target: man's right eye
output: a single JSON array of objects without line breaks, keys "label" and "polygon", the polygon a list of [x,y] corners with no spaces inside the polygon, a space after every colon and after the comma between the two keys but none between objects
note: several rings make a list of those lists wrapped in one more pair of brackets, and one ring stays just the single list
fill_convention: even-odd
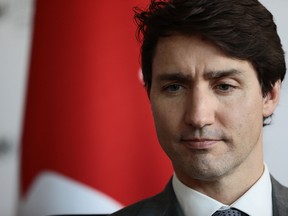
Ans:
[{"label": "man's right eye", "polygon": [[182,90],[183,88],[183,86],[179,84],[171,84],[169,85],[168,85],[164,87],[164,91],[168,92],[169,93],[176,93]]}]

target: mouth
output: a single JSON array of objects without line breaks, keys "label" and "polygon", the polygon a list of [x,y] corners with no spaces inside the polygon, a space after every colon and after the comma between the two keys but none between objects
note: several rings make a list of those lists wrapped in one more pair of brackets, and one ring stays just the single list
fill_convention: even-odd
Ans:
[{"label": "mouth", "polygon": [[195,150],[206,150],[210,149],[216,145],[217,143],[221,141],[222,140],[216,139],[200,138],[202,139],[181,139],[181,143],[185,144],[184,145],[190,149]]}]

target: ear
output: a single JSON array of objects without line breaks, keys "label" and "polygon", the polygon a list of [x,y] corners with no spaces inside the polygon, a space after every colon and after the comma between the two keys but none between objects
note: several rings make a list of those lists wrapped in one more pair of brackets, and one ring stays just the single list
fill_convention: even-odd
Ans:
[{"label": "ear", "polygon": [[263,101],[263,117],[268,117],[268,116],[272,115],[276,108],[278,104],[280,98],[280,94],[281,82],[279,79],[274,85],[272,89],[267,94],[264,98]]}]

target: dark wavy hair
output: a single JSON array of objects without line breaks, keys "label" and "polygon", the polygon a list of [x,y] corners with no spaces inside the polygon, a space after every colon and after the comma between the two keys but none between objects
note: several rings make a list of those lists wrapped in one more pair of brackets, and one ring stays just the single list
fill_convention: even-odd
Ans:
[{"label": "dark wavy hair", "polygon": [[280,39],[277,33],[277,28],[273,20],[272,14],[260,3],[256,0],[151,0],[150,6],[146,9],[142,9],[138,7],[133,8],[135,13],[134,17],[138,27],[137,36],[138,40],[142,43],[141,52],[141,58],[142,70],[145,86],[149,95],[152,79],[152,63],[156,46],[160,37],[167,37],[176,33],[184,35],[199,35],[211,41],[228,55],[235,58],[251,62],[257,73],[258,79],[262,89],[263,96],[267,95],[275,84],[277,80],[283,81],[286,71],[285,58]]}]

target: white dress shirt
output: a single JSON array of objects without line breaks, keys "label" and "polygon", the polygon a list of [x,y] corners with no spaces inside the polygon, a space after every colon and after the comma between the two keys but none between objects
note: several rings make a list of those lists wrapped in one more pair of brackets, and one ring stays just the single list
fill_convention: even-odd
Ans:
[{"label": "white dress shirt", "polygon": [[185,216],[210,216],[217,210],[225,208],[234,207],[242,211],[251,216],[272,216],[272,189],[270,175],[267,167],[265,163],[264,172],[258,181],[242,196],[230,206],[225,205],[210,197],[188,187],[181,182],[175,173],[172,180],[173,187],[178,201],[183,211]]}]

